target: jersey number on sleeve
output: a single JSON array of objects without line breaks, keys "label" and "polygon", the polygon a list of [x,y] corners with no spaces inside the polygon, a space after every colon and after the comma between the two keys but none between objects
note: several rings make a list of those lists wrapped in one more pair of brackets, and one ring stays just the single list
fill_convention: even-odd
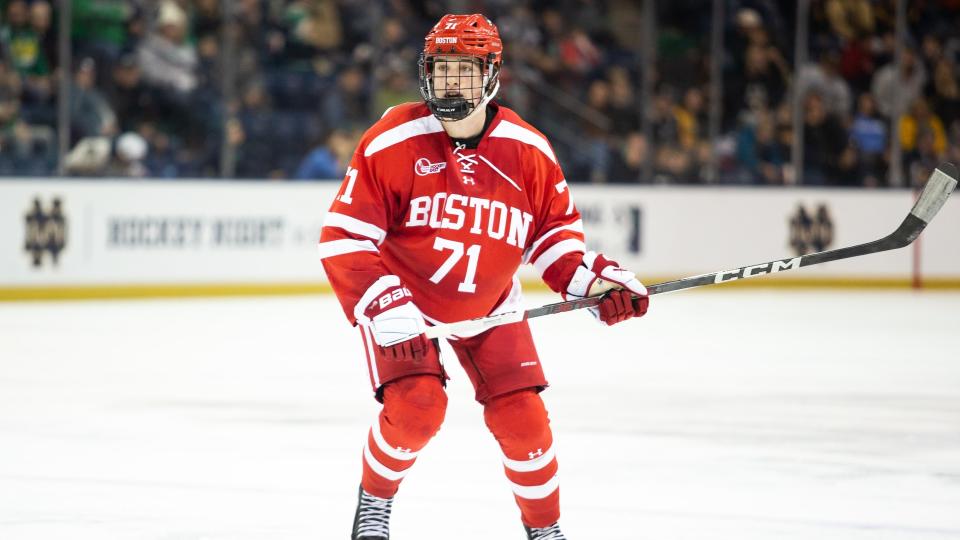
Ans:
[{"label": "jersey number on sleeve", "polygon": [[[438,284],[452,269],[460,260],[464,254],[464,243],[453,241],[438,237],[436,237],[434,242],[433,249],[439,251],[450,250],[452,253],[429,279],[433,283]],[[466,293],[474,293],[476,289],[475,279],[477,267],[481,246],[475,244],[469,246],[466,250],[466,254],[468,258],[467,269],[464,279],[458,286],[458,291]]]},{"label": "jersey number on sleeve", "polygon": [[337,199],[345,204],[352,204],[352,199],[351,194],[355,184],[358,172],[358,170],[351,167],[348,167],[346,174],[346,178],[348,179],[347,185],[342,194]]}]

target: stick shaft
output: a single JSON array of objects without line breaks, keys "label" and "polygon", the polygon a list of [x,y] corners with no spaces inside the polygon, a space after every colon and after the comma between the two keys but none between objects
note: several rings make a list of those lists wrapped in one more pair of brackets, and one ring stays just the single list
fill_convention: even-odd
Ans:
[{"label": "stick shaft", "polygon": [[[665,282],[647,286],[648,294],[653,295],[698,287],[718,284],[793,270],[818,264],[901,248],[913,242],[941,208],[956,186],[958,173],[956,166],[949,163],[936,168],[911,211],[895,231],[883,238],[862,244],[790,258],[782,259]],[[603,300],[602,295],[550,304],[524,311],[510,312],[471,320],[439,325],[428,328],[426,334],[428,338],[446,337],[457,334],[481,331],[492,327],[533,318],[597,306]]]}]

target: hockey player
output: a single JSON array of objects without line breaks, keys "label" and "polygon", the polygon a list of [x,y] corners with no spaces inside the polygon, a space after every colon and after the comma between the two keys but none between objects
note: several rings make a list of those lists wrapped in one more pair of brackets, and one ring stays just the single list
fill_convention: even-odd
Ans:
[{"label": "hockey player", "polygon": [[[384,407],[370,429],[363,452],[361,483],[352,540],[388,540],[391,505],[400,483],[444,419],[446,373],[439,360],[437,343],[422,335],[427,326],[522,309],[520,286],[515,273],[521,263],[531,262],[548,285],[568,299],[607,293],[594,314],[607,325],[645,314],[648,304],[645,286],[615,262],[585,248],[582,223],[553,150],[543,135],[512,111],[492,101],[499,87],[502,47],[497,28],[483,15],[445,15],[427,35],[419,67],[420,91],[425,102],[394,106],[363,136],[323,225],[319,247],[325,271],[349,321],[360,328],[374,394]],[[548,386],[526,321],[450,339],[451,345],[475,389],[475,399],[483,406],[485,423],[501,447],[505,474],[513,490],[529,540],[560,540],[558,467],[547,412],[538,393]]]}]

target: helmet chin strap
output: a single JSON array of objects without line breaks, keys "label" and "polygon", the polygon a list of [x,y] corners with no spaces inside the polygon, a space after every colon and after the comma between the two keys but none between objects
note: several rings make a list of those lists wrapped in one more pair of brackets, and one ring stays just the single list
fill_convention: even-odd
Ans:
[{"label": "helmet chin strap", "polygon": [[[455,120],[451,119],[441,119],[441,121],[448,122],[457,122],[466,120],[478,113],[480,111],[485,110],[486,106],[496,95],[499,89],[500,85],[499,77],[497,77],[494,88],[484,96],[476,106],[467,115],[460,119]],[[485,83],[483,87],[487,87]]]}]

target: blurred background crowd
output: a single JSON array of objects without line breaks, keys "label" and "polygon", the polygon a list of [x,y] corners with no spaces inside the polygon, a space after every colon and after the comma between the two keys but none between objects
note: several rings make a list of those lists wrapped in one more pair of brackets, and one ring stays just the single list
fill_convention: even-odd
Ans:
[{"label": "blurred background crowd", "polygon": [[[417,100],[417,60],[426,31],[445,12],[484,12],[498,25],[506,46],[500,99],[551,138],[569,181],[620,183],[901,186],[918,182],[939,161],[960,159],[960,0],[903,0],[899,40],[897,0],[810,0],[806,17],[799,17],[797,0],[561,0],[465,0],[461,1],[367,0],[0,0],[0,176],[50,175],[155,177],[162,178],[341,179],[359,137],[390,105]],[[58,38],[65,20],[70,22],[67,56]],[[802,153],[802,171],[793,166],[793,158]]]}]

